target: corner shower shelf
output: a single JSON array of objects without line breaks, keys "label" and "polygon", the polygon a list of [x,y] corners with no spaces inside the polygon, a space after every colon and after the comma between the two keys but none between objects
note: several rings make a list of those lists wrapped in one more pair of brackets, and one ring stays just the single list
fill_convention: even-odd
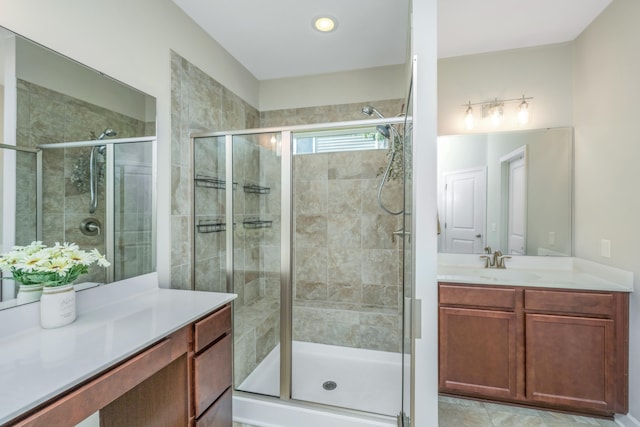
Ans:
[{"label": "corner shower shelf", "polygon": [[265,187],[253,184],[246,184],[243,186],[245,194],[246,193],[263,194],[268,194],[270,193],[270,189],[269,187]]},{"label": "corner shower shelf", "polygon": [[200,220],[197,226],[197,231],[200,233],[212,233],[226,231],[226,223],[216,220]]},{"label": "corner shower shelf", "polygon": [[[222,179],[205,175],[196,175],[195,180],[196,186],[200,187],[220,189],[226,189],[226,181]],[[237,182],[233,182],[233,187],[234,191],[237,187]]]},{"label": "corner shower shelf", "polygon": [[270,228],[272,227],[272,222],[274,222],[270,220],[248,219],[243,221],[243,224],[244,228],[249,229]]}]

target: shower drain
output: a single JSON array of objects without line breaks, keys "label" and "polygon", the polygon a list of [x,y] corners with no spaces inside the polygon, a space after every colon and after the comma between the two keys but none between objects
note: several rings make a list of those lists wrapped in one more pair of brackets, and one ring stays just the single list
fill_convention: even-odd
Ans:
[{"label": "shower drain", "polygon": [[331,391],[336,389],[337,387],[337,386],[336,382],[332,381],[327,381],[323,383],[322,387],[326,390]]}]

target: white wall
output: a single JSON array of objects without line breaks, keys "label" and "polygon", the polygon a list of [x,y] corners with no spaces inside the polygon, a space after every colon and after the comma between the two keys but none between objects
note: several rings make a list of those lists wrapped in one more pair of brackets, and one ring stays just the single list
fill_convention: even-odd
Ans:
[{"label": "white wall", "polygon": [[406,97],[406,65],[396,65],[344,72],[300,77],[266,80],[260,82],[260,111],[319,106],[337,104],[345,104],[378,100],[399,99]]},{"label": "white wall", "polygon": [[53,2],[33,0],[0,0],[0,25],[100,71],[157,98],[158,138],[158,226],[157,267],[161,284],[168,287],[170,279],[170,232],[170,218],[171,174],[162,172],[170,170],[171,140],[171,85],[170,48],[213,77],[255,107],[258,107],[258,81],[218,44],[202,31],[171,0],[126,0],[88,1],[60,0]]},{"label": "white wall", "polygon": [[[585,31],[574,43],[574,94],[575,152],[575,201],[576,255],[585,258],[633,271],[635,278],[635,293],[631,293],[630,314],[630,354],[629,389],[630,414],[640,420],[640,292],[640,246],[637,241],[640,234],[640,196],[638,190],[640,179],[640,133],[638,129],[637,101],[640,96],[640,57],[637,52],[640,38],[640,3],[636,0],[615,0]],[[601,239],[611,240],[611,259],[601,257]]]},{"label": "white wall", "polygon": [[560,44],[483,54],[441,59],[438,63],[438,135],[470,133],[464,126],[464,113],[466,109],[462,104],[485,102],[500,99],[511,99],[525,96],[534,98],[531,102],[531,115],[529,123],[523,126],[517,124],[516,117],[517,102],[505,104],[505,115],[502,126],[495,129],[487,118],[480,122],[481,106],[473,106],[477,123],[472,132],[485,132],[570,126],[572,125],[572,72],[571,43]]}]

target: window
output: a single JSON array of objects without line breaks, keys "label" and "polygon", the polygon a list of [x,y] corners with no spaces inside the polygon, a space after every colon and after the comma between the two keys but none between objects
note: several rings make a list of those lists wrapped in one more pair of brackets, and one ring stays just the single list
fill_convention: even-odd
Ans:
[{"label": "window", "polygon": [[293,135],[293,146],[294,154],[304,154],[332,152],[383,149],[388,147],[388,141],[373,127],[366,128],[346,129],[307,132],[300,132]]}]

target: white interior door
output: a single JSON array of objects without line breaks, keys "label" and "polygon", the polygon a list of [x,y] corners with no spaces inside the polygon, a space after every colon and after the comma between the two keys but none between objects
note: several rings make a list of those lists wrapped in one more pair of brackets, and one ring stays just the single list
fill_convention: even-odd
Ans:
[{"label": "white interior door", "polygon": [[445,177],[444,200],[445,219],[444,224],[444,246],[445,252],[456,253],[482,253],[485,239],[486,191],[486,168],[478,168],[447,173]]},{"label": "white interior door", "polygon": [[526,163],[524,157],[520,157],[509,162],[508,213],[508,237],[507,242],[508,248],[508,253],[515,254],[524,255],[526,251],[526,206],[527,182]]}]

